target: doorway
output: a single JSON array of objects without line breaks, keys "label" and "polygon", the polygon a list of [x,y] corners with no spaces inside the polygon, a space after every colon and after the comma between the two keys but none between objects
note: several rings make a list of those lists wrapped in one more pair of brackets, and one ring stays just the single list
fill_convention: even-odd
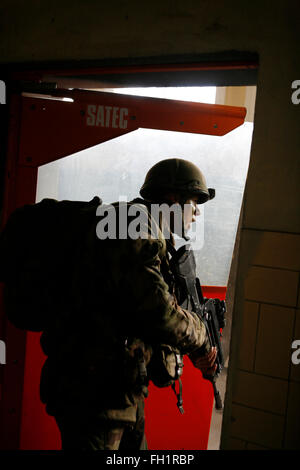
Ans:
[{"label": "doorway", "polygon": [[[27,180],[27,182],[28,188],[33,186],[31,183],[34,183],[35,180],[38,184],[38,191],[37,198],[41,197],[41,195],[43,191],[41,184],[41,182],[43,178],[43,170],[48,171],[48,176],[47,178],[48,182],[52,179],[53,184],[54,184],[55,178],[54,174],[57,173],[57,169],[51,168],[53,169],[51,171],[50,166],[52,164],[49,164],[48,168],[44,167],[44,168],[40,167],[39,171],[39,175],[37,179],[36,178],[31,170],[26,171],[25,173],[32,176],[30,176]],[[128,134],[115,138],[115,139],[105,143],[101,144],[102,149],[103,148],[109,144],[113,144],[114,145],[121,142],[121,147],[124,148],[124,144],[126,139],[128,140],[127,144],[129,143],[130,145],[130,140],[136,133],[135,137],[139,139],[144,142],[146,138],[146,134],[143,137],[138,135],[139,131],[135,131],[134,133]],[[209,280],[207,281],[203,277],[202,272],[203,274],[204,270],[201,270],[200,276],[202,281],[202,284],[212,285]],[[148,131],[148,137],[150,141],[154,143],[155,141],[151,135],[152,130],[148,129],[144,129],[147,134]],[[78,163],[78,168],[80,168],[80,163],[79,161],[80,159],[78,155],[73,155],[72,160],[75,161],[78,157],[77,165]],[[24,426],[24,419],[26,419],[26,415],[28,411],[28,408],[26,411],[24,407],[23,408],[23,424]],[[77,195],[73,192],[73,196],[67,196],[68,199],[78,199]],[[49,187],[47,191],[47,195],[48,197],[52,195],[52,197],[54,197],[54,193],[49,194]],[[68,186],[67,181],[65,178],[65,184],[63,184],[63,188]],[[71,161],[70,156],[62,159],[63,160],[67,161],[68,158],[70,162]],[[189,134],[190,139],[194,138],[194,134]],[[161,131],[165,133],[165,137],[169,132],[170,131]],[[90,157],[85,156],[85,160],[88,161]],[[23,440],[23,442],[23,448],[26,448],[26,442],[25,445]],[[50,178],[49,174],[49,170],[50,172],[52,171],[52,175]],[[126,178],[127,177],[123,178],[123,182],[126,183]],[[131,192],[127,191],[128,196],[130,199],[130,193]],[[95,146],[93,146],[91,150],[96,150]],[[157,158],[161,159],[161,153],[158,158],[158,154],[157,153]],[[20,194],[19,196],[19,200],[23,199],[22,198]],[[24,394],[23,401],[23,406],[24,404],[25,396]],[[83,193],[80,197],[80,199],[83,199]],[[203,443],[199,446],[204,445],[203,449],[204,447],[205,449],[205,442],[203,445]],[[205,221],[207,218],[207,214],[205,214]],[[67,170],[62,170],[62,174]],[[79,152],[82,154],[87,151],[82,151],[84,152]],[[87,186],[84,183],[82,187],[83,187]],[[126,195],[126,191],[124,191],[124,196]],[[178,150],[181,147],[177,147],[177,152]],[[173,152],[173,154],[169,156],[175,156]],[[136,187],[134,190],[135,194],[136,192]],[[169,137],[167,140],[170,140],[170,134]],[[111,198],[116,200],[116,197]],[[186,143],[184,147],[186,150]],[[102,196],[102,192],[101,190],[101,192],[100,196]],[[24,431],[23,433],[23,437],[25,435]],[[107,198],[110,199],[108,194]],[[59,159],[58,162],[62,162]],[[19,178],[22,178],[20,174]],[[62,196],[63,199],[66,196]],[[210,239],[206,237],[205,237],[205,239]],[[174,137],[171,137],[171,141],[172,139]],[[103,190],[103,185],[101,189]],[[21,444],[22,442],[22,437],[21,439]],[[153,132],[157,132],[159,131],[155,131]],[[144,171],[142,168],[140,169]],[[24,176],[24,172],[23,174],[22,176]],[[128,191],[128,187],[127,185],[127,189]],[[23,431],[25,428],[23,427]],[[183,153],[182,156],[184,156]],[[205,169],[202,170],[205,171]],[[97,151],[99,150],[98,148]],[[111,148],[110,151],[111,153]],[[150,165],[150,160],[149,163]],[[204,224],[207,225],[209,224]],[[26,378],[26,373],[25,376]],[[174,449],[176,448],[175,446]]]},{"label": "doorway", "polygon": [[[253,113],[255,97],[255,87],[237,87],[233,89],[217,87],[209,87],[149,88],[104,89],[99,91],[137,96],[143,96],[182,100],[214,104],[227,100],[239,104],[245,104],[247,94],[247,119],[245,123],[222,137],[142,128],[39,167],[38,173],[36,202],[48,197],[60,200],[91,200],[96,194],[106,203],[123,200],[128,201],[137,197],[145,175],[149,168],[163,158],[179,157],[187,159],[198,165],[205,174],[209,186],[216,188],[216,198],[208,204],[201,207],[201,215],[193,227],[191,237],[197,263],[197,273],[208,296],[225,298],[232,260],[248,167],[253,127]],[[222,412],[215,410],[212,405],[212,395],[209,387],[190,370],[185,373],[187,379],[185,392],[187,399],[197,400],[201,413],[195,415],[195,410],[187,410],[195,416],[195,422],[187,421],[183,441],[181,433],[173,433],[173,440],[168,431],[168,425],[173,428],[184,427],[183,419],[179,420],[172,410],[173,396],[166,391],[151,390],[152,402],[148,399],[150,420],[148,431],[150,448],[163,449],[186,449],[190,448],[219,449],[222,420]],[[231,320],[227,317],[227,332],[224,331],[223,345],[225,354],[225,367],[217,382],[224,401],[229,353],[230,331]],[[205,401],[205,405],[197,398],[191,396],[193,387],[201,391],[201,399]],[[165,425],[161,423],[162,407],[165,413]],[[155,435],[151,434],[151,427],[156,430]],[[195,440],[194,428],[198,429]],[[163,406],[157,404],[160,400]]]}]

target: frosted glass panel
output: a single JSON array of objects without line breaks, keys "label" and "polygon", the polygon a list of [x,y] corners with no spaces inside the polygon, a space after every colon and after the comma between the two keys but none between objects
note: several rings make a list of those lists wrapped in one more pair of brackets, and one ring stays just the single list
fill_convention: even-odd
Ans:
[{"label": "frosted glass panel", "polygon": [[90,200],[97,194],[106,204],[121,199],[130,200],[138,196],[140,187],[149,168],[162,159],[177,157],[187,159],[197,164],[205,174],[208,186],[216,189],[216,198],[200,207],[201,214],[198,218],[195,228],[197,235],[194,245],[198,269],[198,274],[203,285],[227,285],[232,255],[248,167],[253,127],[253,123],[247,123],[223,137],[141,129],[43,166],[39,168],[37,194],[37,202],[46,197],[62,200]]}]

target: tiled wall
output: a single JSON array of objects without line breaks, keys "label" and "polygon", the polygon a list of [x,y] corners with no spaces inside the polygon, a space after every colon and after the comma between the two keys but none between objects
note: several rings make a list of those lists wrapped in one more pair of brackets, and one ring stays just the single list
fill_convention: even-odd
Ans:
[{"label": "tiled wall", "polygon": [[241,255],[245,258],[248,268],[239,270],[247,273],[245,279],[238,280],[243,287],[243,301],[241,312],[235,312],[236,318],[242,318],[236,352],[236,367],[232,385],[232,404],[229,429],[230,438],[225,448],[234,449],[266,449],[299,448],[300,422],[300,365],[293,365],[291,359],[293,350],[291,346],[294,339],[300,339],[300,315],[299,282],[300,260],[300,235],[253,230],[243,230],[241,238]]}]

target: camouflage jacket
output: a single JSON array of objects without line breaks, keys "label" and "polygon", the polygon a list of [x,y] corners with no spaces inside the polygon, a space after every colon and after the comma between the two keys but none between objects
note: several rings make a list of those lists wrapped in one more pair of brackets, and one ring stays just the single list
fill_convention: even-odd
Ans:
[{"label": "camouflage jacket", "polygon": [[[168,285],[168,256],[165,239],[161,230],[151,219],[145,206],[140,205],[141,210],[147,215],[142,231],[148,234],[137,239],[127,238],[122,239],[118,238],[99,240],[96,235],[95,225],[91,228],[80,253],[73,253],[78,267],[74,273],[72,287],[63,304],[59,306],[57,311],[41,337],[41,344],[44,352],[48,357],[42,371],[41,384],[41,399],[47,406],[48,413],[54,414],[72,413],[76,410],[100,416],[104,418],[131,422],[135,420],[135,405],[141,394],[137,384],[137,364],[134,352],[137,347],[141,347],[147,364],[150,360],[152,349],[151,345],[159,343],[168,344],[179,349],[182,354],[187,354],[201,347],[206,341],[205,327],[196,315],[181,308],[178,304]],[[121,205],[115,204],[117,216]]]}]

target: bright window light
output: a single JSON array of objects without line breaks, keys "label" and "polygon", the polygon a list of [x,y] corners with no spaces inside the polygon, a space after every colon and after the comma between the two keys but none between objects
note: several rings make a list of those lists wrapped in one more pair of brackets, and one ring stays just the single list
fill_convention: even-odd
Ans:
[{"label": "bright window light", "polygon": [[111,92],[121,94],[152,97],[196,102],[207,103],[214,104],[216,96],[216,87],[149,87],[145,88],[107,88],[100,91]]}]

